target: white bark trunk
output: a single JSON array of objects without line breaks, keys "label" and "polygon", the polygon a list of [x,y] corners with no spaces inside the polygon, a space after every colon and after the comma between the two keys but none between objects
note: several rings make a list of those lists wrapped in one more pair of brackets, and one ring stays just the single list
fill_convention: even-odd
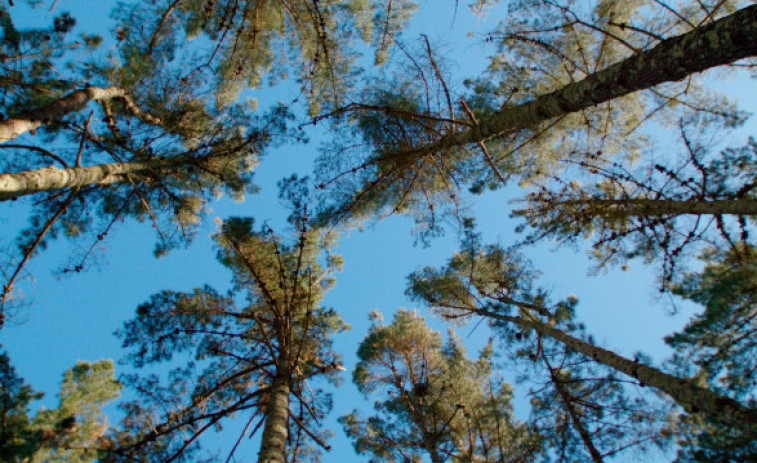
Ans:
[{"label": "white bark trunk", "polygon": [[127,181],[127,175],[147,171],[154,171],[174,167],[180,163],[174,160],[154,160],[142,162],[112,163],[84,167],[66,168],[57,168],[53,166],[16,173],[0,174],[0,201],[10,200],[23,196],[58,189],[109,184]]}]

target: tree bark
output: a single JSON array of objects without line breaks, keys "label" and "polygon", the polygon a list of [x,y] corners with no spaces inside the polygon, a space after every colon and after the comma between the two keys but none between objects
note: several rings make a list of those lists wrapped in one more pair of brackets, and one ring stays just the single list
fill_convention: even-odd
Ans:
[{"label": "tree bark", "polygon": [[413,150],[420,152],[431,152],[482,141],[522,129],[531,128],[551,119],[598,105],[628,94],[667,82],[678,81],[691,74],[757,55],[757,5],[753,5],[687,33],[663,41],[651,49],[634,55],[601,71],[595,73],[578,82],[573,83],[523,104],[504,107],[491,116],[481,120],[471,128],[443,137],[438,141]]},{"label": "tree bark", "polygon": [[0,120],[0,143],[4,143],[32,130],[60,119],[83,108],[91,101],[105,101],[119,98],[124,100],[129,111],[137,117],[145,121],[158,124],[159,120],[140,111],[135,105],[125,90],[117,87],[103,88],[88,86],[83,89],[75,91],[43,107],[21,113],[8,119]]},{"label": "tree bark", "polygon": [[534,319],[528,320],[518,317],[513,317],[475,308],[475,313],[495,319],[514,323],[523,328],[530,328],[563,344],[570,348],[603,364],[638,380],[642,384],[654,387],[667,394],[687,411],[691,413],[703,412],[720,422],[742,429],[750,429],[757,433],[757,410],[751,409],[730,398],[719,395],[707,389],[696,386],[688,380],[673,376],[656,369],[625,358],[613,352],[591,344]]},{"label": "tree bark", "polygon": [[286,463],[286,445],[288,437],[289,397],[290,387],[287,375],[280,374],[273,380],[269,394],[268,401],[265,407],[266,413],[266,420],[262,436],[261,448],[258,459],[258,463]]},{"label": "tree bark", "polygon": [[183,164],[191,164],[190,160],[173,160],[157,159],[141,162],[110,163],[84,167],[66,168],[57,168],[53,166],[16,173],[0,174],[0,201],[5,201],[41,192],[65,188],[84,187],[90,185],[102,185],[127,181],[127,176],[143,172],[164,170]]},{"label": "tree bark", "polygon": [[639,199],[619,199],[615,200],[603,199],[573,200],[560,201],[558,204],[581,207],[595,215],[619,217],[630,216],[694,215],[757,215],[757,199],[745,198],[747,199],[713,200],[669,200]]}]

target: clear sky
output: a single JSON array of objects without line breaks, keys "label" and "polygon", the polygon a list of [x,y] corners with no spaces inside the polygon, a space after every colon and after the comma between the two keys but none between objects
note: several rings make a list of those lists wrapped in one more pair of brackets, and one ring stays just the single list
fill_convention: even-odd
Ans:
[{"label": "clear sky", "polygon": [[[117,359],[121,357],[119,341],[111,334],[134,315],[135,307],[162,289],[187,290],[207,283],[221,290],[229,287],[230,272],[217,263],[209,236],[215,231],[215,216],[250,215],[281,230],[283,214],[277,199],[276,182],[297,166],[305,174],[317,151],[319,134],[313,131],[310,145],[277,148],[264,157],[255,176],[263,191],[238,204],[225,199],[211,206],[213,210],[192,245],[187,250],[178,250],[159,260],[152,257],[155,235],[149,223],[126,222],[107,238],[101,267],[61,280],[52,274],[63,265],[73,246],[64,240],[56,241],[29,266],[36,283],[25,288],[35,301],[30,310],[7,325],[0,334],[0,339],[21,376],[36,389],[46,392],[45,406],[56,407],[55,395],[62,373],[80,360]],[[337,252],[344,256],[345,267],[324,303],[338,310],[353,329],[338,338],[334,349],[342,353],[347,370],[327,424],[336,434],[332,452],[324,457],[325,462],[351,461],[352,450],[335,419],[355,407],[370,411],[370,404],[353,388],[349,374],[354,366],[357,346],[368,330],[368,312],[379,308],[388,320],[399,307],[414,308],[404,295],[407,275],[418,267],[443,264],[458,248],[454,229],[428,247],[415,246],[409,218],[394,217],[342,237]],[[668,353],[661,338],[683,325],[692,309],[686,308],[671,316],[667,301],[657,299],[653,271],[639,262],[632,262],[630,271],[611,270],[598,276],[587,276],[591,263],[583,250],[557,249],[548,242],[527,252],[544,275],[543,282],[558,295],[577,294],[580,300],[577,316],[600,343],[622,354],[630,355],[640,350],[661,361]],[[408,41],[425,32],[449,57],[459,76],[474,75],[486,65],[486,56],[493,51],[484,47],[482,34],[494,27],[498,16],[506,13],[506,5],[495,6],[488,18],[474,18],[461,1],[455,18],[451,14],[455,2],[425,1],[405,36]],[[501,191],[476,198],[473,209],[486,243],[497,242],[507,245],[515,241],[515,222],[509,218],[511,191]],[[69,10],[78,21],[81,30],[106,34],[107,18],[115,0],[57,0],[54,13],[47,12],[53,1],[46,1],[31,15],[23,15],[24,21],[50,23],[53,14]],[[0,206],[0,244],[7,243],[26,222],[20,203],[5,203]],[[490,335],[484,325],[458,330],[473,357]],[[516,415],[527,418],[526,385],[516,386]],[[289,101],[293,97],[285,90],[265,90],[264,99]],[[111,407],[112,422],[117,422],[117,412]],[[447,327],[434,321],[434,327],[443,331]],[[755,133],[752,125],[745,133]]]}]

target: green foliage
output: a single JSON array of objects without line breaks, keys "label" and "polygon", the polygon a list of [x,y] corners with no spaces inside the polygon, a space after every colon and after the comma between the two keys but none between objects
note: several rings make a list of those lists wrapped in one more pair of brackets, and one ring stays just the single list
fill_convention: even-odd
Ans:
[{"label": "green foliage", "polygon": [[742,245],[730,250],[709,249],[701,255],[706,267],[700,272],[686,273],[672,289],[674,294],[703,306],[703,312],[694,316],[681,331],[667,337],[666,342],[676,350],[679,360],[685,360],[687,365],[701,369],[698,373],[705,377],[707,382],[745,398],[754,394],[754,388],[757,383],[757,359],[755,355],[757,345],[753,335],[756,328],[754,320],[757,315],[757,301],[755,295],[757,276],[757,250],[750,245]]},{"label": "green foliage", "polygon": [[[730,207],[741,207],[742,211],[747,209],[754,196],[757,143],[752,139],[743,147],[725,149],[717,155],[711,154],[713,137],[722,137],[718,122],[699,117],[680,125],[684,151],[675,161],[645,163],[645,168],[632,169],[620,163],[608,163],[597,157],[579,163],[578,168],[592,173],[581,181],[556,179],[526,196],[512,215],[523,218],[532,229],[525,239],[526,243],[534,243],[547,237],[564,243],[574,243],[583,239],[592,240],[592,254],[599,262],[600,267],[610,263],[625,264],[629,259],[640,258],[647,262],[658,261],[662,266],[663,284],[673,280],[678,262],[701,247],[702,243],[716,243],[729,248],[735,242],[748,239],[748,213],[729,212]],[[697,206],[701,212],[696,214],[691,206]]]},{"label": "green foliage", "polygon": [[547,460],[566,461],[580,461],[591,459],[592,455],[609,456],[632,450],[643,451],[653,447],[664,447],[669,440],[665,436],[667,414],[671,406],[642,391],[644,385],[628,379],[606,365],[596,363],[587,355],[576,352],[561,341],[541,334],[534,326],[538,324],[554,328],[593,345],[594,340],[583,332],[583,325],[574,319],[574,313],[578,300],[574,295],[552,302],[548,293],[536,286],[537,273],[520,254],[496,246],[480,247],[472,236],[463,252],[455,254],[445,267],[420,269],[410,275],[408,293],[413,298],[426,304],[450,320],[477,315],[487,316],[507,352],[507,363],[520,370],[523,379],[540,386],[531,391],[532,418],[531,425],[535,431],[543,436]]},{"label": "green foliage", "polygon": [[[703,306],[704,310],[694,316],[681,331],[665,338],[666,342],[676,350],[672,363],[676,368],[709,386],[730,396],[757,406],[755,391],[757,363],[755,337],[757,310],[755,295],[757,276],[757,250],[750,245],[740,245],[730,250],[708,249],[700,256],[705,263],[703,271],[686,273],[672,289],[674,294]],[[679,416],[678,439],[680,447],[677,461],[684,462],[728,461],[751,461],[757,457],[756,434],[737,429],[730,429],[699,416]]]},{"label": "green foliage", "polygon": [[[123,57],[124,69],[118,72],[131,75],[138,79],[147,78],[155,68],[175,60],[181,64],[187,77],[195,74],[205,76],[214,94],[214,105],[218,108],[234,103],[245,88],[256,88],[283,80],[290,72],[303,88],[313,113],[319,112],[320,107],[340,107],[352,84],[357,56],[354,46],[356,38],[375,45],[378,62],[391,44],[392,37],[400,31],[416,8],[415,1],[322,0],[317,3],[299,0],[293,2],[212,0],[208,2],[153,0],[122,5],[116,14],[124,35]],[[206,52],[191,48],[192,40],[201,37],[211,43]]]},{"label": "green foliage", "polygon": [[333,383],[337,382],[340,356],[331,349],[332,336],[348,328],[334,310],[320,306],[323,295],[335,283],[331,273],[338,269],[339,259],[327,257],[329,238],[317,230],[308,230],[305,215],[295,212],[296,238],[292,245],[285,244],[267,226],[256,232],[251,218],[232,218],[225,221],[216,236],[219,261],[233,272],[233,291],[224,296],[208,286],[183,293],[163,291],[138,308],[136,319],[127,323],[118,334],[130,350],[129,362],[138,367],[168,362],[185,364],[172,370],[166,383],[156,376],[130,376],[125,381],[143,397],[124,406],[127,415],[120,431],[112,436],[113,448],[111,459],[146,458],[148,462],[175,458],[182,462],[196,458],[199,450],[198,437],[211,427],[220,428],[227,419],[240,413],[248,414],[252,429],[259,429],[273,412],[267,409],[267,398],[274,382],[284,383],[289,392],[290,438],[287,451],[291,458],[318,457],[310,442],[322,445],[329,432],[311,430],[331,407],[331,396],[306,384],[309,378],[320,375]]},{"label": "green foliage", "polygon": [[540,450],[539,437],[512,418],[512,388],[492,373],[491,346],[487,346],[476,361],[468,359],[459,339],[450,333],[448,342],[443,344],[439,333],[431,330],[419,315],[400,309],[390,325],[383,325],[379,313],[372,314],[373,324],[358,351],[359,362],[353,373],[353,381],[364,395],[381,394],[383,398],[374,403],[376,414],[366,419],[356,411],[340,419],[357,452],[371,455],[371,462],[397,462],[420,461],[424,456],[434,462],[493,461],[507,456],[508,461],[528,461]]},{"label": "green foliage", "polygon": [[115,379],[113,362],[104,360],[93,363],[80,362],[73,368],[65,372],[58,397],[60,401],[57,409],[40,409],[34,417],[29,416],[29,407],[32,402],[41,398],[43,394],[34,392],[15,372],[6,353],[1,353],[0,358],[0,400],[2,408],[2,433],[0,437],[0,457],[3,461],[46,462],[67,462],[82,463],[96,461],[101,446],[105,443],[103,437],[109,426],[102,411],[104,406],[119,396],[122,385]]},{"label": "green foliage", "polygon": [[[513,179],[519,179],[522,187],[537,186],[563,174],[565,160],[578,163],[600,155],[603,162],[637,160],[650,142],[642,129],[649,119],[668,124],[680,117],[680,108],[684,107],[738,124],[743,118],[732,102],[700,87],[696,79],[664,84],[607,101],[599,93],[590,96],[571,85],[585,80],[622,89],[624,85],[618,75],[597,77],[599,72],[627,58],[643,54],[659,43],[714,19],[707,6],[682,8],[683,14],[663,4],[642,0],[629,2],[603,1],[589,3],[538,1],[512,2],[498,29],[485,37],[496,46],[488,71],[481,77],[468,80],[469,94],[455,93],[456,84],[446,76],[443,62],[427,47],[422,52],[405,49],[408,64],[400,69],[397,77],[382,77],[380,82],[368,81],[359,103],[349,106],[353,134],[341,133],[321,160],[320,176],[331,197],[323,216],[335,222],[367,219],[399,212],[412,214],[423,230],[433,237],[445,218],[461,219],[466,187],[475,193],[507,184]],[[603,102],[575,112],[565,109],[576,100]],[[646,59],[649,73],[666,57]],[[531,123],[539,113],[559,115]],[[479,11],[491,2],[475,2],[473,7]],[[525,112],[517,112],[532,103],[539,103]]]}]

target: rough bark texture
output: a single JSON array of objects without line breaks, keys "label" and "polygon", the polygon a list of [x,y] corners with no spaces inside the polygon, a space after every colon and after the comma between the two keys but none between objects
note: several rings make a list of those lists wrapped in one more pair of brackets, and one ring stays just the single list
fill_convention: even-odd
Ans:
[{"label": "rough bark texture", "polygon": [[598,199],[594,200],[569,200],[561,203],[570,206],[577,206],[585,208],[589,211],[596,211],[597,215],[615,216],[619,217],[626,216],[637,216],[641,215],[650,216],[675,215],[757,215],[757,199],[709,200],[669,200],[635,199],[605,200]]},{"label": "rough bark texture", "polygon": [[46,106],[22,113],[10,118],[0,121],[0,144],[16,138],[22,134],[54,121],[59,120],[69,114],[80,110],[86,106],[89,101],[95,100],[100,101],[126,96],[125,90],[116,87],[112,87],[104,89],[90,86],[84,89],[75,91]]},{"label": "rough bark texture", "polygon": [[58,120],[85,107],[91,101],[105,101],[115,99],[121,99],[125,102],[127,111],[145,122],[153,124],[160,124],[160,120],[140,111],[125,90],[117,87],[102,88],[89,86],[83,89],[75,91],[43,107],[21,113],[7,119],[0,120],[0,143],[4,143],[34,129]]},{"label": "rough bark texture", "polygon": [[530,128],[553,118],[592,107],[619,97],[663,83],[680,80],[691,74],[757,55],[757,5],[752,5],[719,20],[682,35],[667,39],[648,51],[636,54],[582,80],[518,106],[506,106],[492,116],[482,120],[472,128],[450,135],[420,149],[429,152],[478,142],[521,129]]},{"label": "rough bark texture", "polygon": [[286,463],[286,445],[288,437],[289,395],[289,387],[288,376],[279,374],[272,383],[266,407],[266,420],[262,436],[261,448],[258,459],[258,463]]},{"label": "rough bark texture", "polygon": [[617,354],[574,337],[560,330],[538,321],[503,315],[478,309],[479,314],[492,318],[514,323],[522,327],[533,329],[543,336],[549,337],[586,356],[638,380],[644,385],[648,385],[658,389],[668,395],[686,410],[692,413],[704,412],[720,422],[739,428],[757,431],[757,410],[751,409],[730,398],[716,394],[708,389],[699,387],[687,380],[670,375],[656,369],[625,358]]},{"label": "rough bark texture", "polygon": [[53,166],[16,173],[0,174],[0,201],[9,200],[23,196],[57,189],[109,184],[127,181],[127,175],[147,171],[154,171],[174,167],[177,163],[176,161],[155,160],[143,162],[112,163],[85,167],[65,168],[57,168]]}]

